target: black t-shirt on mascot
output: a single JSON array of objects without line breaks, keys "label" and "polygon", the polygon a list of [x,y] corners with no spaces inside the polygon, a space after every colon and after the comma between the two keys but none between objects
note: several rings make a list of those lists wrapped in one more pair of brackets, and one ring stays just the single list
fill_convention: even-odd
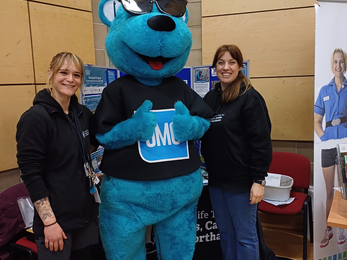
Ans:
[{"label": "black t-shirt on mascot", "polygon": [[[126,75],[112,82],[104,89],[101,100],[96,111],[97,125],[96,132],[107,132],[111,130],[113,126],[133,116],[134,112],[141,106],[145,99],[152,101],[153,105],[152,112],[164,111],[171,110],[175,115],[174,102],[181,101],[187,107],[192,116],[198,116],[204,118],[209,118],[212,114],[209,108],[196,92],[191,89],[185,82],[175,76],[163,79],[163,82],[157,86],[147,86],[139,82],[132,75]],[[101,166],[100,167],[103,172],[108,175],[123,179],[136,180],[157,180],[170,178],[188,174],[195,171],[200,167],[201,163],[200,159],[193,141],[182,142],[184,155],[180,154],[183,150],[177,151],[177,155],[173,154],[173,158],[160,158],[154,159],[146,157],[146,148],[156,146],[171,145],[170,153],[172,154],[172,147],[178,143],[173,137],[171,125],[167,125],[164,131],[155,131],[152,139],[146,142],[136,142],[135,144],[118,149],[110,150],[105,150]],[[104,112],[98,115],[98,111]]]}]

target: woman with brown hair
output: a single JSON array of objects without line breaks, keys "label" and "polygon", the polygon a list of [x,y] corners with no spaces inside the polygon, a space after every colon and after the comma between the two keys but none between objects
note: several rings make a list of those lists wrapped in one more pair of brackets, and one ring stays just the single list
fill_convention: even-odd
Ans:
[{"label": "woman with brown hair", "polygon": [[258,236],[256,227],[257,209],[257,203],[263,199],[264,193],[265,180],[272,158],[272,147],[270,135],[271,124],[266,105],[261,95],[255,90],[247,77],[242,73],[243,57],[239,48],[235,45],[223,45],[218,48],[215,54],[212,66],[215,70],[220,82],[216,84],[215,88],[206,94],[204,101],[215,111],[215,115],[211,119],[211,126],[202,139],[202,153],[204,157],[207,171],[209,175],[209,188],[211,200],[220,234],[223,259],[244,260],[252,259],[259,260],[259,251]]}]

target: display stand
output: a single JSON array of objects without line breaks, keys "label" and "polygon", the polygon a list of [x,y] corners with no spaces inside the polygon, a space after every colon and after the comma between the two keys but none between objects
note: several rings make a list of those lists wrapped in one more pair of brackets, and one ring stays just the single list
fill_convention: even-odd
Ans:
[{"label": "display stand", "polygon": [[341,197],[341,193],[339,191],[335,191],[335,193],[333,201],[330,212],[328,217],[327,224],[329,226],[345,229],[347,229],[347,200],[346,200]]},{"label": "display stand", "polygon": [[216,224],[210,198],[209,192],[208,185],[204,185],[203,190],[198,203],[197,212],[197,228],[196,245],[193,260],[209,260],[211,259],[216,260],[222,260],[222,253],[220,243],[220,238],[219,231]]}]

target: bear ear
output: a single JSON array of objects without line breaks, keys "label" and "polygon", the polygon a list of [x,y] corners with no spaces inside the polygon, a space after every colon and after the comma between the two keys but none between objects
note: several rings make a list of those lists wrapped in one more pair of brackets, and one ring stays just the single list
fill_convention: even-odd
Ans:
[{"label": "bear ear", "polygon": [[99,13],[99,17],[102,22],[109,27],[111,26],[111,24],[115,17],[118,9],[121,5],[121,4],[119,1],[115,0],[101,0],[99,4],[98,13]]},{"label": "bear ear", "polygon": [[182,17],[183,21],[187,24],[189,19],[189,14],[188,9],[186,6],[186,11],[184,15]]}]

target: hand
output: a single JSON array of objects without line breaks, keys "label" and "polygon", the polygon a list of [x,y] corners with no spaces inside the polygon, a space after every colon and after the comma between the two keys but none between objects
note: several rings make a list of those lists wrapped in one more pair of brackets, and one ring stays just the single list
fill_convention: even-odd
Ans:
[{"label": "hand", "polygon": [[196,140],[200,139],[205,132],[206,132],[210,125],[209,120],[202,118],[198,116],[191,116],[188,109],[181,101],[177,101],[174,106],[175,108],[176,114],[172,116],[173,125],[172,125],[175,137],[179,141]]},{"label": "hand", "polygon": [[264,186],[261,186],[263,185],[257,183],[253,183],[252,188],[251,186],[250,197],[250,204],[255,204],[260,202],[264,197]]},{"label": "hand", "polygon": [[145,141],[149,140],[152,136],[155,130],[157,123],[157,119],[155,113],[150,111],[152,108],[152,102],[148,100],[145,100],[132,117],[115,125],[109,132],[96,134],[97,140],[103,145],[105,149],[119,149],[129,145],[132,145],[138,141]]},{"label": "hand", "polygon": [[64,244],[64,239],[68,239],[67,238],[64,232],[58,223],[55,224],[51,226],[47,227],[44,228],[45,243],[45,247],[49,249],[51,251],[55,250],[53,251],[63,250]]},{"label": "hand", "polygon": [[132,124],[132,129],[134,132],[134,136],[138,137],[136,139],[140,141],[145,141],[149,140],[152,136],[154,132],[157,123],[157,119],[155,114],[149,110],[153,109],[152,108],[152,102],[148,100],[145,100],[141,106],[140,106],[132,117],[133,125]]}]

